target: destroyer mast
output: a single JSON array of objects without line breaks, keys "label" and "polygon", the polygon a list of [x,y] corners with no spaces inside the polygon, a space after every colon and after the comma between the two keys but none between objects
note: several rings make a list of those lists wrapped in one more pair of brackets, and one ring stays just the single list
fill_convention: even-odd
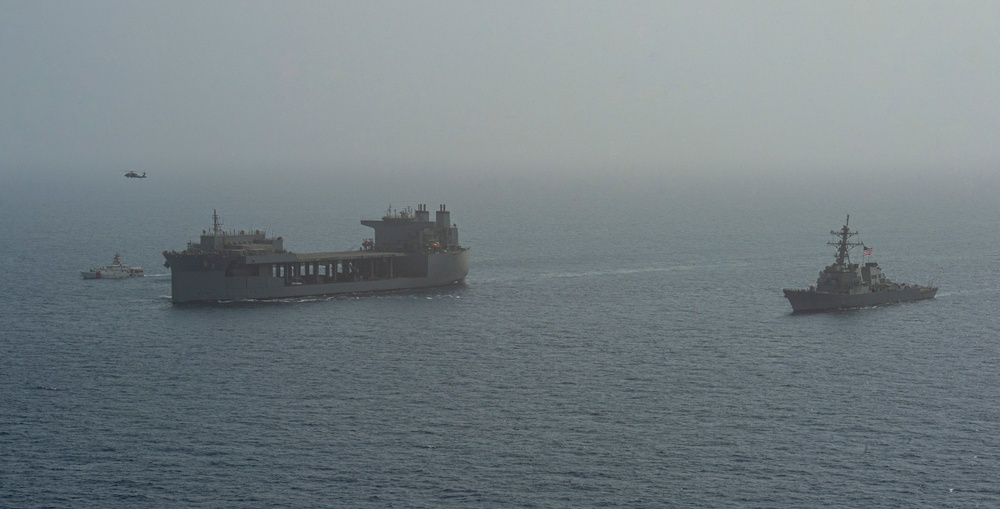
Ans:
[{"label": "destroyer mast", "polygon": [[827,242],[827,245],[837,246],[836,261],[836,265],[844,267],[846,262],[849,266],[850,262],[849,250],[863,244],[860,242],[853,242],[849,240],[859,233],[856,231],[851,232],[848,225],[850,217],[848,213],[845,224],[840,231],[831,230],[830,234],[839,237],[839,240]]}]

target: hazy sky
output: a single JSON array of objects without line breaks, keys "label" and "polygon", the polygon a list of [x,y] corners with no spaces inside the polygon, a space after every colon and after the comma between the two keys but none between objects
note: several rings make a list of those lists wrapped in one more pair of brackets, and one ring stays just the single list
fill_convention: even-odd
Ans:
[{"label": "hazy sky", "polygon": [[642,174],[714,172],[789,173],[834,171],[1000,171],[1000,1],[945,1],[555,1],[178,2],[0,1],[0,171],[57,170],[84,172],[132,169],[156,172],[199,171],[252,172],[278,169],[294,172],[408,171],[431,168],[475,172],[614,172]]}]

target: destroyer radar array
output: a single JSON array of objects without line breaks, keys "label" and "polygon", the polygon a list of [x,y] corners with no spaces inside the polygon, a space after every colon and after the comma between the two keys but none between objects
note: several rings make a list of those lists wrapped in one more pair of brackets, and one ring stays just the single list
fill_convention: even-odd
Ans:
[{"label": "destroyer radar array", "polygon": [[[806,289],[783,289],[784,295],[789,301],[795,313],[804,312],[813,312],[862,307],[934,298],[938,287],[892,282],[882,271],[876,262],[869,261],[861,265],[851,262],[849,253],[852,248],[862,245],[853,239],[859,232],[849,230],[849,214],[844,225],[839,231],[830,231],[838,240],[827,243],[837,247],[834,263],[828,266],[820,273],[816,284]],[[863,256],[871,252],[866,249]]]},{"label": "destroyer radar array", "polygon": [[184,251],[164,251],[165,266],[171,269],[171,298],[174,303],[208,302],[287,298],[437,287],[463,282],[469,270],[469,250],[458,243],[458,228],[451,223],[450,212],[442,204],[432,222],[426,205],[419,205],[415,211],[409,208],[397,213],[390,209],[380,220],[362,220],[361,224],[375,229],[373,238],[363,240],[360,249],[351,251],[296,253],[285,250],[282,237],[268,237],[264,231],[224,231],[214,210],[212,230],[203,231],[199,242],[189,242]]}]

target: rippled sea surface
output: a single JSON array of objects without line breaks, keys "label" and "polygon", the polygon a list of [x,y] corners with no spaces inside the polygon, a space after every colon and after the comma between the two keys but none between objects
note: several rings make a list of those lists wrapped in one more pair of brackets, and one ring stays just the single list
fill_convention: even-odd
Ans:
[{"label": "rippled sea surface", "polygon": [[[1000,245],[993,199],[924,202],[864,195],[850,200],[775,199],[658,189],[491,189],[489,196],[468,191],[385,195],[372,188],[345,198],[342,189],[264,192],[257,188],[198,188],[118,179],[107,186],[25,183],[1,199],[4,242],[0,339],[0,506],[13,507],[982,507],[1000,507],[1000,321]],[[296,252],[353,248],[370,232],[357,221],[380,216],[391,201],[448,205],[474,263],[464,286],[399,293],[174,307],[161,253],[196,239],[217,207],[230,228],[266,228]],[[792,315],[780,289],[809,285],[833,254],[827,231],[841,227],[846,215],[892,279],[941,286],[933,301],[823,314]],[[145,266],[147,277],[123,281],[83,281],[78,271],[108,263],[117,250],[127,263]]]}]

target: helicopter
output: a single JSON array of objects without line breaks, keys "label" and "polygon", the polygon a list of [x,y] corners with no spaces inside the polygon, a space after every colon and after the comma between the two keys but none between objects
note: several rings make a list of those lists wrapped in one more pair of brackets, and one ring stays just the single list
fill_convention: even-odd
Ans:
[{"label": "helicopter", "polygon": [[146,172],[143,172],[141,175],[134,171],[128,171],[126,172],[125,173],[125,177],[128,178],[146,178]]}]

